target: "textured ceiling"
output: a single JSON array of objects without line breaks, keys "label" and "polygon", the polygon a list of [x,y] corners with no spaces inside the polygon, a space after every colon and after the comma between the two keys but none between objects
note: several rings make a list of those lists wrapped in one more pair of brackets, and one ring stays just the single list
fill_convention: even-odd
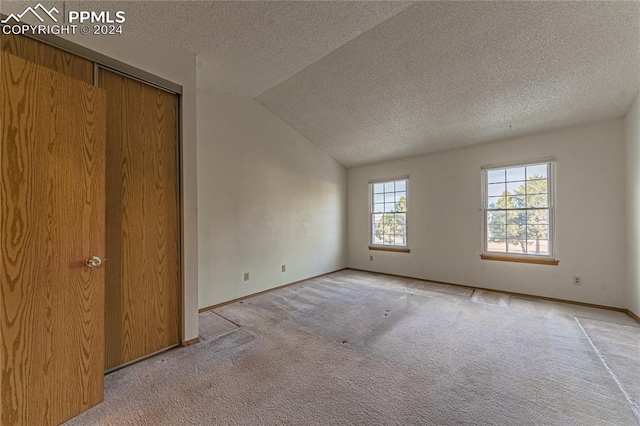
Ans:
[{"label": "textured ceiling", "polygon": [[257,97],[260,102],[346,166],[350,166],[455,148],[487,141],[624,115],[640,87],[640,3],[613,2],[423,2],[411,6]]},{"label": "textured ceiling", "polygon": [[[252,98],[288,78],[352,39],[408,7],[410,2],[325,1],[321,2],[307,1],[281,2],[273,1],[246,2],[242,1],[107,1],[99,3],[101,8],[126,11],[127,19],[125,30],[129,36],[198,54],[197,84],[203,88],[235,93]],[[87,7],[95,9],[96,1],[66,3]]]},{"label": "textured ceiling", "polygon": [[619,116],[627,111],[640,86],[640,2],[400,2],[316,1],[290,2],[94,1],[66,2],[76,8],[120,10],[127,11],[126,33],[130,36],[198,54],[198,87],[253,97],[346,166],[350,166],[462,147],[478,143]]}]

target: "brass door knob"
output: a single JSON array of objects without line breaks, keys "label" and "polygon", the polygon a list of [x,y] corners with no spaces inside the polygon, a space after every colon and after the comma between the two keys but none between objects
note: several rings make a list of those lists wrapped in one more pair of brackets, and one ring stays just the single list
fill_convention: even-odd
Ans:
[{"label": "brass door knob", "polygon": [[102,263],[102,259],[96,256],[93,256],[93,257],[85,259],[85,266],[92,268],[99,267]]}]

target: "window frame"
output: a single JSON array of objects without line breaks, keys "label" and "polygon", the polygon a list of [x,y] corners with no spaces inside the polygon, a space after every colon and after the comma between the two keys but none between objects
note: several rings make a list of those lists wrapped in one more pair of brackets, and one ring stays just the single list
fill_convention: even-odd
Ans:
[{"label": "window frame", "polygon": [[[556,198],[556,162],[555,158],[544,158],[533,160],[512,162],[508,163],[487,165],[481,167],[481,185],[482,189],[481,194],[482,199],[481,203],[482,221],[482,245],[481,258],[487,260],[499,260],[528,263],[536,263],[554,265],[558,265],[557,256],[557,247],[555,223]],[[488,171],[537,166],[546,164],[547,168],[548,213],[549,219],[549,254],[521,253],[514,253],[494,251],[488,251],[488,225],[487,218],[489,209],[488,206]]]},{"label": "window frame", "polygon": [[[390,251],[395,252],[406,253],[410,253],[409,242],[409,209],[410,200],[409,175],[401,176],[381,179],[374,179],[369,181],[368,190],[369,208],[368,230],[369,250]],[[374,202],[375,198],[374,193],[374,184],[382,184],[400,181],[404,181],[406,186],[405,193],[406,191],[405,222],[405,245],[390,245],[374,243],[373,222],[374,214],[380,214],[374,212]]]}]

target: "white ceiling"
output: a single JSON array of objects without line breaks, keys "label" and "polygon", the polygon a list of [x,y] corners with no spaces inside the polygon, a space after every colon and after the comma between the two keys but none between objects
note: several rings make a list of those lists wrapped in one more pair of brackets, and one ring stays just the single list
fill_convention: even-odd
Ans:
[{"label": "white ceiling", "polygon": [[260,102],[346,166],[350,166],[456,148],[472,144],[597,120],[620,116],[627,111],[639,88],[640,76],[640,4],[600,2],[473,2],[426,2],[412,6],[326,56],[309,67],[257,97]]},{"label": "white ceiling", "polygon": [[231,92],[256,99],[346,166],[350,166],[456,148],[488,141],[624,115],[640,87],[640,2],[627,2],[371,2],[339,1],[317,2],[110,2],[99,3],[128,11],[126,30],[132,36],[198,54],[198,87]]},{"label": "white ceiling", "polygon": [[[125,10],[127,19],[125,30],[128,35],[151,42],[198,54],[198,86],[206,89],[230,92],[252,98],[281,82],[368,30],[408,7],[410,2],[341,1],[247,1],[109,1],[100,3],[110,10]],[[91,8],[95,8],[96,2],[66,2]]]}]

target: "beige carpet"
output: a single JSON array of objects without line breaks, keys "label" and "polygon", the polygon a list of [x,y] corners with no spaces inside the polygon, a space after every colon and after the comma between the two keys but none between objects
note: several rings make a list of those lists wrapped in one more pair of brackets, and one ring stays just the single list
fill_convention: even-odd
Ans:
[{"label": "beige carpet", "polygon": [[636,416],[640,417],[640,325],[628,325],[583,318],[576,318],[582,327],[604,365],[608,368],[610,373],[635,410]]},{"label": "beige carpet", "polygon": [[[471,302],[471,289],[456,290],[439,287],[432,291],[428,283],[348,270],[217,309],[213,321],[221,317],[240,327],[219,324],[208,329],[215,332],[198,345],[170,351],[107,376],[105,403],[71,420],[70,425],[439,425],[640,425],[632,405],[611,372],[625,377],[627,394],[631,395],[639,388],[638,377],[628,372],[634,366],[621,359],[604,363],[608,355],[638,352],[638,326],[625,314],[557,303],[511,299],[507,307]],[[615,338],[597,329],[602,323],[626,326]]]},{"label": "beige carpet", "polygon": [[239,326],[221,316],[214,311],[207,311],[199,314],[199,336],[201,340],[215,340],[237,329]]},{"label": "beige carpet", "polygon": [[471,302],[491,305],[505,308],[509,306],[510,296],[506,294],[481,290],[475,290],[472,295]]}]

